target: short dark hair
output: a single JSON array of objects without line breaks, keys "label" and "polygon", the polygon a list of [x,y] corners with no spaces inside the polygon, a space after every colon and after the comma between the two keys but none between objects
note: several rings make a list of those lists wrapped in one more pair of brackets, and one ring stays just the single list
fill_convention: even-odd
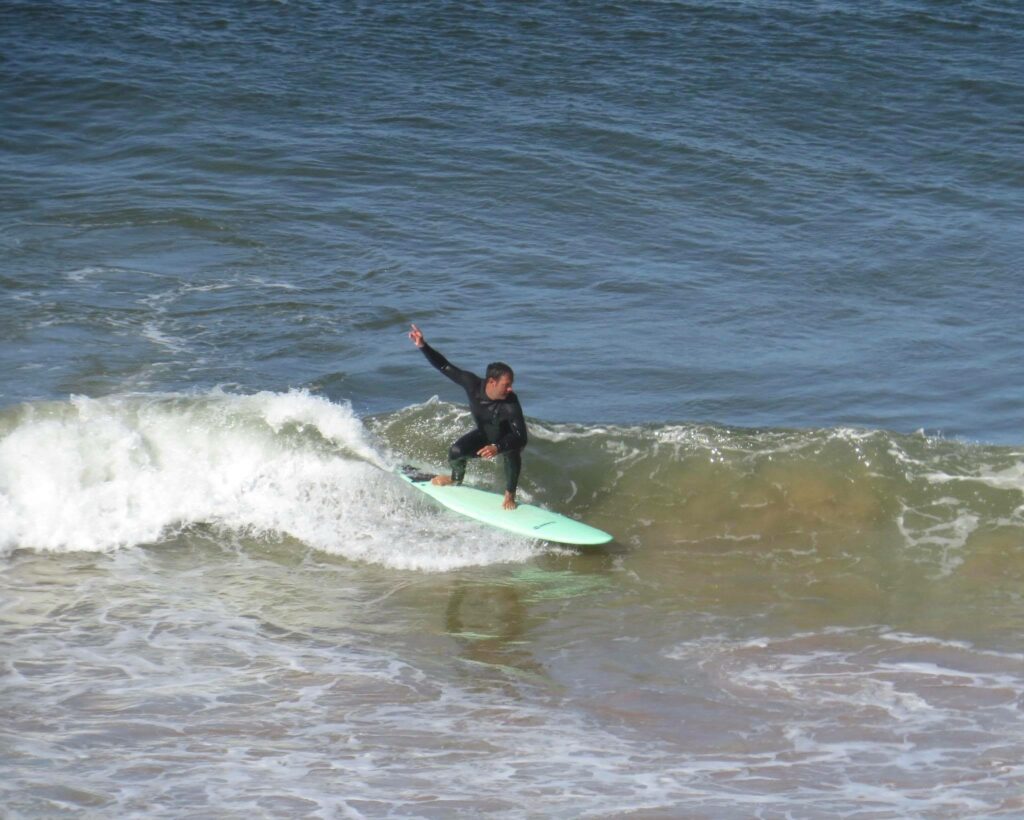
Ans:
[{"label": "short dark hair", "polygon": [[486,380],[500,380],[502,376],[507,375],[514,380],[514,374],[512,368],[508,365],[502,362],[493,362],[487,365],[486,376]]}]

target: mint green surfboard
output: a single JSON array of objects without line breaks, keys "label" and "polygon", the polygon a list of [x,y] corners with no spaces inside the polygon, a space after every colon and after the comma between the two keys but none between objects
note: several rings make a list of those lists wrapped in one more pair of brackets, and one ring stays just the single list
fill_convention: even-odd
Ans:
[{"label": "mint green surfboard", "polygon": [[506,510],[502,508],[503,495],[464,486],[436,486],[431,483],[431,475],[419,472],[412,468],[404,468],[400,474],[407,482],[448,508],[470,518],[519,535],[560,543],[584,546],[606,544],[614,538],[608,533],[557,513],[530,504],[519,504],[515,510]]}]

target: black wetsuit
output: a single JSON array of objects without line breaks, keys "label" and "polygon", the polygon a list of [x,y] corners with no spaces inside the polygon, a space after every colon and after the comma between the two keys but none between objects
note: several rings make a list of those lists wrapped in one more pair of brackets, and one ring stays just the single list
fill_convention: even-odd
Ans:
[{"label": "black wetsuit", "polygon": [[442,355],[424,342],[421,349],[428,360],[434,367],[465,390],[470,404],[470,410],[478,428],[461,437],[450,447],[449,456],[453,481],[460,484],[464,477],[468,458],[477,458],[477,451],[489,444],[495,444],[503,458],[506,482],[506,491],[515,495],[521,468],[521,449],[527,445],[527,429],[520,404],[515,394],[511,392],[506,399],[492,400],[485,393],[485,381],[473,373],[456,368]]}]

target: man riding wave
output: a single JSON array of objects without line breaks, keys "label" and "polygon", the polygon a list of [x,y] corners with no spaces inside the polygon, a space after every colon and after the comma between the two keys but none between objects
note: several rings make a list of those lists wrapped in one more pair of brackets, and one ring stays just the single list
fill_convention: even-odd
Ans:
[{"label": "man riding wave", "polygon": [[472,373],[455,367],[442,355],[427,344],[420,329],[413,324],[408,335],[411,341],[419,348],[434,367],[465,390],[477,429],[462,436],[450,446],[448,457],[451,468],[451,476],[436,475],[431,482],[438,485],[462,484],[468,459],[480,457],[490,459],[502,456],[506,481],[503,507],[510,511],[517,506],[515,500],[521,467],[521,452],[527,443],[527,428],[519,401],[512,389],[514,373],[506,363],[495,362],[488,365],[483,379]]}]

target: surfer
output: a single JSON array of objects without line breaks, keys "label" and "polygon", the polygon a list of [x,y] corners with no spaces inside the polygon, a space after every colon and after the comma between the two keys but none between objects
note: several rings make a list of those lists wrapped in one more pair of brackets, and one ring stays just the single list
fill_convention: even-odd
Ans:
[{"label": "surfer", "polygon": [[465,390],[477,428],[458,439],[451,445],[448,456],[451,469],[451,476],[434,476],[432,483],[439,485],[462,484],[468,459],[479,457],[490,459],[502,455],[506,482],[503,507],[508,510],[515,509],[518,480],[521,469],[521,450],[527,445],[527,429],[519,401],[512,389],[514,374],[507,364],[496,362],[488,364],[484,380],[472,373],[455,367],[442,355],[427,344],[420,329],[414,323],[408,335],[410,339],[434,367]]}]

